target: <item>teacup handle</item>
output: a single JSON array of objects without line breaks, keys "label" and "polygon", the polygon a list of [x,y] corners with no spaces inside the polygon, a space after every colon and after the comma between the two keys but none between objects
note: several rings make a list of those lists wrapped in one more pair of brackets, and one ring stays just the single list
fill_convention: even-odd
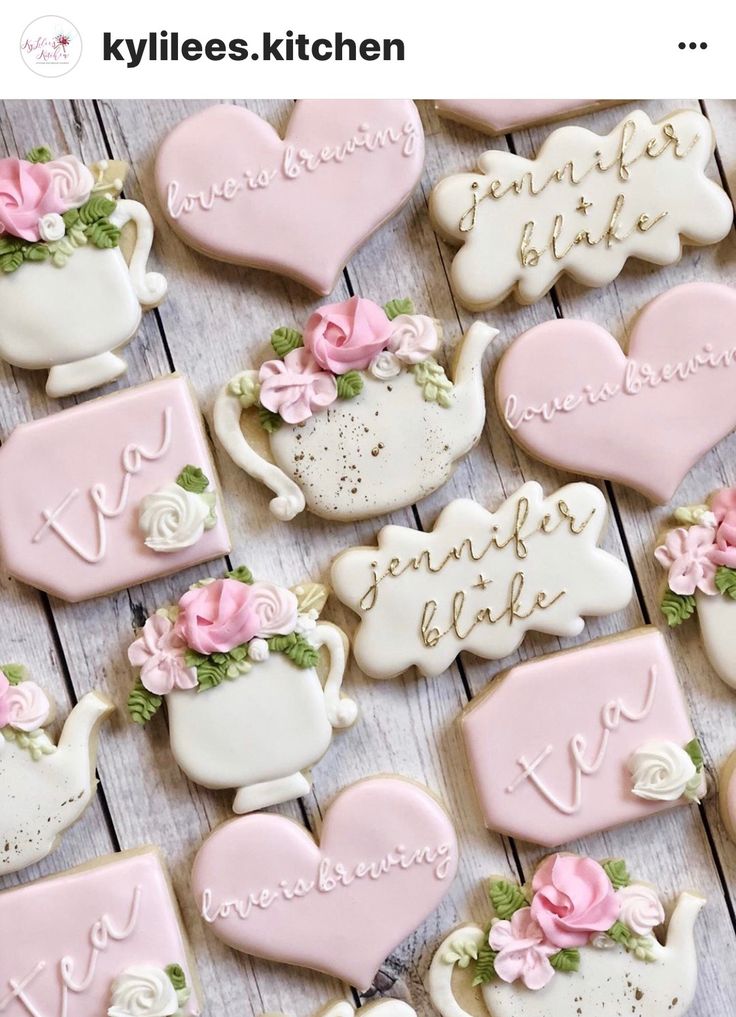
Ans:
[{"label": "teacup handle", "polygon": [[483,930],[476,925],[466,925],[454,930],[443,942],[434,954],[427,978],[427,986],[432,1002],[443,1017],[474,1017],[460,1005],[453,992],[452,981],[453,972],[456,966],[467,967],[472,957],[472,952],[477,952],[484,939]]},{"label": "teacup handle", "polygon": [[311,643],[318,649],[323,647],[327,650],[330,660],[328,673],[324,685],[324,693],[328,719],[331,725],[336,728],[343,728],[351,726],[357,718],[358,709],[354,701],[341,695],[342,682],[347,663],[346,640],[341,631],[335,626],[328,623],[320,623],[309,635]]},{"label": "teacup handle", "polygon": [[128,199],[119,199],[116,208],[109,218],[114,225],[121,228],[129,222],[134,222],[136,227],[136,239],[131,259],[128,267],[133,290],[141,305],[145,308],[156,307],[164,299],[168,286],[166,278],[160,273],[146,271],[148,258],[151,250],[154,232],[153,222],[146,208],[139,202]]},{"label": "teacup handle", "polygon": [[[279,467],[259,454],[248,441],[241,428],[240,421],[243,410],[240,397],[232,392],[229,383],[218,395],[214,409],[214,429],[221,443],[235,463],[249,475],[269,488],[276,496],[270,503],[270,512],[282,521],[289,521],[305,509],[305,498],[300,488]],[[244,371],[238,377],[247,376],[257,383],[258,371]]]}]

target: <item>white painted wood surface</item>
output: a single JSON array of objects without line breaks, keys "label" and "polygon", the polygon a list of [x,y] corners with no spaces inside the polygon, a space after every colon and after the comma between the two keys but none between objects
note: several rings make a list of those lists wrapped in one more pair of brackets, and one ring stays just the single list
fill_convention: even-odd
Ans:
[{"label": "white painted wood surface", "polygon": [[[62,711],[91,687],[103,688],[121,708],[102,734],[99,759],[100,792],[95,803],[53,856],[0,885],[25,882],[107,852],[151,842],[161,846],[169,862],[199,965],[209,1014],[250,1015],[272,1010],[309,1017],[329,998],[350,991],[332,979],[243,957],[220,944],[201,924],[187,889],[192,856],[207,833],[229,815],[231,795],[203,790],[187,782],[169,755],[165,717],[161,714],[143,731],[127,723],[123,709],[133,676],[124,654],[137,624],[160,603],[176,598],[192,580],[222,568],[216,563],[85,605],[62,605],[0,574],[1,659],[25,661],[56,699]],[[208,413],[220,383],[261,356],[274,326],[303,323],[318,300],[300,286],[276,276],[215,263],[187,249],[166,226],[154,195],[151,170],[157,142],[182,118],[207,102],[6,102],[0,106],[0,157],[45,143],[57,152],[74,152],[88,162],[107,155],[126,159],[133,165],[125,193],[147,204],[158,225],[153,260],[170,281],[169,297],[158,312],[149,315],[126,355],[131,367],[123,384],[137,384],[176,368],[189,377]],[[456,820],[462,847],[461,871],[445,904],[383,964],[374,991],[391,992],[413,1003],[420,1017],[434,1013],[422,985],[432,949],[448,929],[464,919],[486,920],[483,881],[490,873],[527,874],[543,851],[484,831],[470,783],[456,719],[466,700],[512,661],[551,651],[570,642],[531,635],[514,658],[493,664],[466,657],[437,679],[372,682],[352,668],[345,685],[362,710],[355,729],[339,735],[315,774],[313,794],[278,811],[306,822],[317,835],[325,807],[342,786],[371,773],[396,772],[418,779],[438,792]],[[633,316],[645,302],[676,283],[697,279],[735,281],[736,234],[714,248],[687,250],[680,264],[666,269],[630,264],[614,285],[591,291],[563,279],[551,296],[526,309],[509,302],[484,316],[502,331],[487,359],[488,419],[484,438],[444,488],[412,510],[394,514],[392,521],[426,528],[450,498],[468,495],[491,507],[526,479],[537,479],[549,490],[570,477],[528,459],[510,440],[493,405],[492,369],[503,347],[524,329],[558,314],[592,318],[625,341]],[[695,888],[710,898],[697,931],[702,973],[692,1017],[725,1017],[736,1012],[736,951],[733,898],[736,887],[736,846],[728,841],[712,797],[699,809],[681,809],[575,844],[595,857],[625,855],[632,871],[671,895],[681,888]],[[477,132],[437,119],[429,103],[421,103],[427,137],[427,164],[422,184],[401,214],[367,242],[352,260],[334,295],[339,300],[352,291],[379,301],[410,294],[419,308],[442,320],[449,337],[457,338],[473,317],[454,303],[446,278],[452,251],[436,239],[427,219],[426,200],[432,184],[443,174],[472,165],[476,156],[491,145],[512,144],[519,154],[532,154],[549,129],[542,128],[491,141]],[[257,575],[287,584],[324,575],[332,555],[347,545],[371,540],[381,522],[333,525],[309,515],[281,525],[268,513],[268,495],[215,449],[234,542],[232,562],[248,564]],[[651,620],[662,626],[657,607],[662,576],[652,559],[653,538],[668,513],[618,485],[605,485],[613,510],[606,547],[629,560],[636,573],[638,597],[624,613],[591,622],[577,643]],[[736,699],[708,667],[694,624],[667,634],[712,776],[736,743]],[[18,422],[59,410],[44,397],[43,377],[0,365],[0,437],[4,439]],[[736,435],[724,441],[693,470],[678,492],[677,502],[696,502],[717,486],[736,483]],[[719,144],[711,175],[736,189],[736,101],[708,101],[702,105],[714,124]],[[283,127],[291,105],[284,102],[247,102],[248,106]],[[612,108],[585,119],[586,125],[603,133],[618,121],[622,110]],[[698,100],[671,100],[643,104],[653,118]],[[333,603],[327,614],[350,630],[355,621]]]}]

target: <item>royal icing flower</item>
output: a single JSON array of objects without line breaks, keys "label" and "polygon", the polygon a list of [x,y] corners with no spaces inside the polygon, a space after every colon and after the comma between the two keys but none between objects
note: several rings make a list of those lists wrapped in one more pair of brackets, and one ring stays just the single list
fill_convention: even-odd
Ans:
[{"label": "royal icing flower", "polygon": [[250,605],[257,618],[256,637],[263,638],[280,634],[290,634],[296,627],[298,611],[298,601],[296,596],[289,590],[268,582],[255,582],[249,587],[250,595]]},{"label": "royal icing flower", "polygon": [[402,365],[398,357],[389,350],[379,352],[371,361],[368,368],[370,374],[377,379],[383,381],[389,380],[395,377],[400,373]]},{"label": "royal icing flower", "polygon": [[326,305],[316,310],[309,318],[303,336],[304,345],[312,354],[319,365],[337,376],[352,370],[362,370],[368,367],[374,356],[386,347],[393,330],[393,325],[383,309],[370,300],[352,296],[348,301]]},{"label": "royal icing flower", "polygon": [[643,745],[633,753],[629,761],[629,767],[633,780],[632,793],[640,798],[653,801],[675,801],[682,797],[697,798],[701,782],[701,778],[691,757],[685,750],[675,743],[666,741],[651,741]]},{"label": "royal icing flower", "polygon": [[299,424],[310,418],[316,410],[324,409],[337,399],[337,389],[334,377],[323,369],[307,349],[302,347],[289,352],[282,360],[271,360],[264,363],[259,370],[260,393],[259,397],[262,405],[272,412],[280,415],[286,423]]},{"label": "royal icing flower", "polygon": [[30,732],[37,730],[42,727],[47,720],[50,712],[50,704],[45,692],[33,681],[23,681],[16,685],[11,685],[2,696],[2,705],[0,709],[5,717],[5,724],[19,731]]},{"label": "royal icing flower", "polygon": [[610,881],[601,865],[592,859],[570,855],[556,854],[546,859],[536,871],[532,884],[534,895],[531,905],[531,914],[541,928],[546,940],[558,948],[575,948],[586,944],[593,933],[610,929],[618,917],[620,908]]},{"label": "royal icing flower", "polygon": [[4,232],[30,242],[35,242],[40,239],[39,220],[49,213],[58,213],[66,210],[53,185],[53,176],[46,165],[41,163],[35,164],[15,158],[0,159],[0,234]]},{"label": "royal icing flower", "polygon": [[112,982],[111,1006],[107,1009],[108,1017],[172,1017],[179,1009],[179,1002],[175,988],[165,970],[148,965],[139,965],[129,968]]},{"label": "royal icing flower", "polygon": [[712,559],[716,564],[736,569],[736,488],[720,490],[711,497],[711,509],[715,517],[717,525],[716,536],[716,548],[711,555]]},{"label": "royal icing flower", "polygon": [[90,170],[74,155],[64,155],[45,164],[46,169],[52,174],[52,189],[63,206],[62,211],[80,207],[87,202],[94,186],[94,177]]},{"label": "royal icing flower", "polygon": [[540,990],[553,978],[554,970],[549,960],[550,956],[558,952],[558,948],[546,940],[544,933],[532,914],[531,908],[525,907],[516,911],[510,920],[498,921],[492,925],[489,935],[489,945],[494,951],[498,951],[494,961],[495,972],[500,979],[508,983],[521,979],[526,987],[532,990]]},{"label": "royal icing flower", "polygon": [[255,638],[249,643],[248,650],[248,658],[255,663],[261,663],[268,659],[270,655],[270,651],[267,640],[260,638]]},{"label": "royal icing flower", "polygon": [[41,240],[48,242],[53,242],[59,240],[65,235],[66,229],[63,218],[58,213],[50,212],[39,219],[38,224],[39,235]]},{"label": "royal icing flower", "polygon": [[212,507],[209,501],[201,494],[186,490],[177,483],[171,483],[142,499],[139,517],[139,525],[145,536],[145,545],[150,549],[157,552],[172,553],[192,546],[201,539],[211,516]]},{"label": "royal icing flower", "polygon": [[128,659],[133,666],[141,668],[141,682],[146,689],[156,695],[164,695],[176,688],[191,689],[197,685],[197,674],[194,668],[187,667],[185,659],[187,644],[177,631],[170,619],[157,613],[147,620],[140,636],[128,649]]},{"label": "royal icing flower", "polygon": [[189,591],[179,601],[180,610],[175,625],[175,631],[190,648],[202,654],[227,653],[257,636],[261,619],[253,606],[252,587],[235,579],[220,579]]},{"label": "royal icing flower", "polygon": [[426,315],[415,315],[403,314],[398,316],[391,322],[393,330],[388,342],[388,349],[404,364],[414,364],[424,361],[436,351],[439,344],[439,338],[434,320]]},{"label": "royal icing flower", "polygon": [[668,532],[662,545],[656,548],[655,557],[660,564],[668,570],[668,585],[673,592],[685,596],[694,594],[697,589],[708,595],[715,595],[717,591],[714,580],[717,567],[713,557],[716,534],[714,529],[699,525],[695,525],[688,528],[679,527]]},{"label": "royal icing flower", "polygon": [[665,918],[664,908],[656,891],[651,887],[644,884],[633,883],[619,889],[616,894],[620,909],[619,920],[636,935],[641,937],[649,935],[653,929],[664,922]]}]

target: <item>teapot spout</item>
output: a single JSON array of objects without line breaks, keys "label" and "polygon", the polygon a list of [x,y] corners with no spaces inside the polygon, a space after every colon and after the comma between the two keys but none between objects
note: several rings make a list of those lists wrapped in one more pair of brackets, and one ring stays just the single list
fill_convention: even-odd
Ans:
[{"label": "teapot spout", "polygon": [[81,753],[88,755],[94,769],[94,761],[96,757],[99,728],[102,722],[114,709],[112,702],[99,692],[94,691],[84,695],[68,716],[59,741],[57,754],[61,756],[67,754],[74,756]]},{"label": "teapot spout", "polygon": [[694,927],[698,916],[706,901],[704,897],[684,891],[679,897],[669,922],[666,943],[666,949],[678,954],[683,962],[690,957],[695,958]]},{"label": "teapot spout", "polygon": [[483,355],[491,342],[498,334],[498,330],[483,322],[475,322],[465,335],[457,351],[452,373],[456,392],[458,410],[462,413],[462,423],[458,431],[459,446],[454,451],[457,459],[475,445],[484,425],[486,413],[482,366]]}]

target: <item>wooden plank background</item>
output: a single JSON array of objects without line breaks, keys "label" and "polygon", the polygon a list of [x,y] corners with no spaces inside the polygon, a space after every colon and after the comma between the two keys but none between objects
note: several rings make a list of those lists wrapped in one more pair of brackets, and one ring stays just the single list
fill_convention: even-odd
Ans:
[{"label": "wooden plank background", "polygon": [[[57,701],[62,712],[90,688],[102,688],[120,707],[100,739],[98,798],[53,856],[0,885],[29,881],[111,851],[156,842],[168,858],[202,976],[207,1013],[249,1016],[270,1010],[309,1017],[327,1000],[351,990],[324,976],[243,957],[223,945],[204,929],[187,889],[192,858],[206,834],[230,815],[231,795],[198,789],[181,774],[169,753],[164,711],[143,731],[127,723],[123,708],[133,677],[125,655],[135,628],[157,605],[177,598],[191,581],[221,569],[219,562],[84,605],[63,605],[0,574],[1,659],[24,661]],[[578,641],[530,635],[515,657],[493,664],[466,656],[436,679],[370,682],[352,666],[345,686],[359,703],[362,718],[353,730],[336,736],[331,751],[317,768],[311,796],[279,809],[319,833],[324,808],[342,787],[370,773],[395,772],[420,780],[439,793],[456,819],[462,850],[460,873],[444,905],[386,960],[369,994],[392,993],[414,1004],[420,1017],[434,1013],[422,984],[433,948],[456,922],[486,918],[482,881],[491,873],[525,875],[543,851],[484,831],[469,779],[456,720],[464,704],[509,663],[650,621],[663,625],[657,609],[661,575],[652,558],[654,537],[669,513],[623,487],[606,484],[613,515],[605,547],[627,560],[635,572],[637,596],[625,612],[590,622]],[[303,323],[318,300],[301,286],[274,275],[219,264],[185,248],[166,225],[153,193],[152,162],[159,141],[181,118],[209,104],[204,102],[11,102],[0,104],[0,155],[22,153],[41,143],[89,162],[109,155],[129,160],[132,167],[125,194],[145,202],[157,223],[153,262],[170,280],[169,296],[158,312],[149,314],[126,355],[131,368],[123,384],[138,384],[176,368],[190,378],[208,415],[219,386],[238,370],[260,363],[274,326]],[[680,264],[662,269],[631,263],[613,285],[590,291],[566,280],[533,307],[519,308],[510,301],[483,316],[502,331],[486,360],[488,415],[484,438],[445,487],[419,505],[393,515],[392,522],[427,528],[450,498],[466,495],[492,507],[528,479],[538,479],[549,492],[572,478],[528,458],[509,440],[493,402],[493,367],[501,351],[520,331],[556,315],[591,318],[625,341],[632,318],[645,302],[675,284],[696,279],[732,281],[736,259],[735,232],[716,247],[687,250]],[[736,847],[727,839],[713,796],[699,808],[681,809],[568,846],[598,857],[624,855],[632,871],[672,896],[681,888],[696,888],[710,899],[697,928],[701,975],[692,1017],[721,1017],[736,1013],[735,915]],[[455,304],[446,279],[452,251],[435,238],[427,217],[427,194],[439,176],[471,166],[485,148],[507,146],[531,156],[550,129],[542,128],[490,141],[478,132],[437,119],[429,102],[422,102],[428,156],[422,184],[402,212],[358,250],[333,295],[336,300],[355,292],[380,302],[411,295],[419,309],[440,319],[454,342],[475,317]],[[269,494],[241,473],[215,448],[234,543],[232,562],[248,564],[258,576],[286,584],[323,576],[334,553],[357,542],[371,542],[381,521],[337,525],[306,515],[289,524],[278,523],[268,512]],[[736,743],[735,697],[708,666],[695,623],[668,636],[713,783],[719,766]],[[676,100],[643,103],[653,120],[678,108],[700,108],[710,117],[719,143],[710,174],[736,189],[736,101]],[[0,365],[0,438],[5,438],[16,424],[60,409],[44,395],[44,377]],[[698,502],[715,487],[736,483],[736,434],[723,442],[694,468],[678,492],[677,503]],[[251,100],[244,104],[283,128],[291,103]],[[605,134],[626,109],[605,110],[583,120],[586,126]],[[355,620],[333,603],[327,614],[350,631]]]}]

